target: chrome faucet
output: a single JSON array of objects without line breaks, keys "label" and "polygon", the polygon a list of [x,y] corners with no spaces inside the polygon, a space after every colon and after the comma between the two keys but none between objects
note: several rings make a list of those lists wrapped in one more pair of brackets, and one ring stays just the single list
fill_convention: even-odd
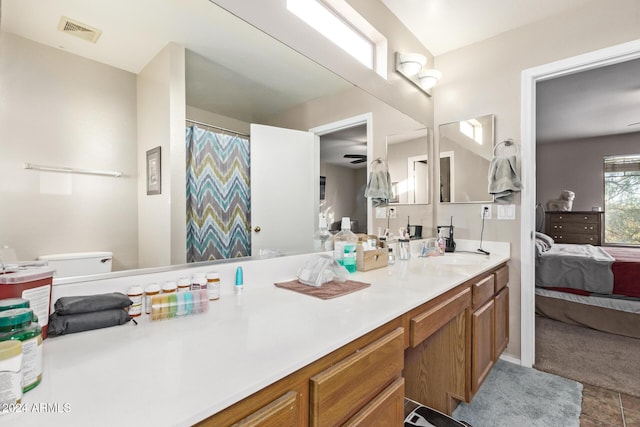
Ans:
[{"label": "chrome faucet", "polygon": [[449,230],[448,236],[441,236],[444,238],[445,242],[445,252],[454,252],[456,247],[456,244],[454,240],[454,234],[453,217],[451,217],[450,222],[451,220],[450,225],[442,226],[437,226],[437,232],[440,233],[441,229],[444,228],[448,228]]}]

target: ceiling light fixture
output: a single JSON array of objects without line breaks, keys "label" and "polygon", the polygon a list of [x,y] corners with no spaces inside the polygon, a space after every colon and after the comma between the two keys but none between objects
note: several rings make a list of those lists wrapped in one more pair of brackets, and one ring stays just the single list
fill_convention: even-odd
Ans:
[{"label": "ceiling light fixture", "polygon": [[431,96],[430,89],[434,87],[443,74],[439,71],[434,69],[423,69],[427,61],[424,55],[417,53],[409,53],[403,54],[396,52],[396,71],[414,84],[429,96]]}]

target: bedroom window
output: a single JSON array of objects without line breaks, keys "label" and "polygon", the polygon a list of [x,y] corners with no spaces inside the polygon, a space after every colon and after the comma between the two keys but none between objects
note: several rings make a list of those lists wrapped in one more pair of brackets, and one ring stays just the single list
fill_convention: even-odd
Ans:
[{"label": "bedroom window", "polygon": [[604,192],[605,214],[605,244],[640,245],[640,154],[633,155],[610,156],[604,157]]}]

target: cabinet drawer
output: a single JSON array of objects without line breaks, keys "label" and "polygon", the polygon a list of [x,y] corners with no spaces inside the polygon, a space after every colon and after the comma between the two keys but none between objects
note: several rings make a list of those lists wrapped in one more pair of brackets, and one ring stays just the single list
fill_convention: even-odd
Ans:
[{"label": "cabinet drawer", "polygon": [[377,396],[359,412],[344,425],[350,427],[362,426],[363,427],[373,427],[402,426],[404,417],[404,378],[399,378]]},{"label": "cabinet drawer", "polygon": [[570,213],[568,214],[551,214],[550,218],[552,222],[562,222],[566,223],[573,222],[587,222],[598,223],[600,220],[600,213]]},{"label": "cabinet drawer", "polygon": [[294,391],[290,391],[276,400],[247,417],[234,424],[233,427],[251,427],[256,426],[267,427],[271,426],[276,427],[295,427],[298,423],[298,412],[299,408],[298,393]]},{"label": "cabinet drawer", "polygon": [[496,270],[495,275],[495,293],[499,292],[502,289],[508,284],[509,276],[509,270],[506,265]]},{"label": "cabinet drawer", "polygon": [[433,334],[464,310],[471,305],[471,290],[466,288],[423,313],[412,318],[410,322],[410,343],[411,347],[415,347]]},{"label": "cabinet drawer", "polygon": [[310,379],[310,420],[312,426],[333,426],[344,422],[362,408],[396,378],[400,377],[404,364],[404,328],[397,328],[392,332],[377,340],[331,367]]},{"label": "cabinet drawer", "polygon": [[583,223],[551,223],[551,231],[555,233],[564,233],[587,234],[593,234],[598,233],[599,227],[597,223]]},{"label": "cabinet drawer", "polygon": [[600,244],[600,240],[598,235],[592,234],[593,235],[585,234],[555,234],[555,233],[550,236],[558,243],[586,244],[598,245]]},{"label": "cabinet drawer", "polygon": [[487,301],[493,297],[495,290],[495,279],[494,275],[491,275],[477,282],[472,285],[472,289],[473,293],[472,298],[472,306],[474,309],[482,305]]}]

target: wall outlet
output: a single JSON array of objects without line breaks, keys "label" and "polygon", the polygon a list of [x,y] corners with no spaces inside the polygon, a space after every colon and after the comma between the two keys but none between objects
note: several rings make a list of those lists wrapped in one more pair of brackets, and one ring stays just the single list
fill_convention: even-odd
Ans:
[{"label": "wall outlet", "polygon": [[397,217],[397,213],[396,208],[392,207],[390,207],[388,208],[389,218],[392,219],[396,219]]},{"label": "wall outlet", "polygon": [[492,212],[491,205],[489,204],[482,204],[481,207],[480,216],[486,220],[491,219],[492,217]]},{"label": "wall outlet", "polygon": [[387,211],[388,210],[384,207],[376,207],[375,210],[375,218],[378,219],[386,219]]}]

